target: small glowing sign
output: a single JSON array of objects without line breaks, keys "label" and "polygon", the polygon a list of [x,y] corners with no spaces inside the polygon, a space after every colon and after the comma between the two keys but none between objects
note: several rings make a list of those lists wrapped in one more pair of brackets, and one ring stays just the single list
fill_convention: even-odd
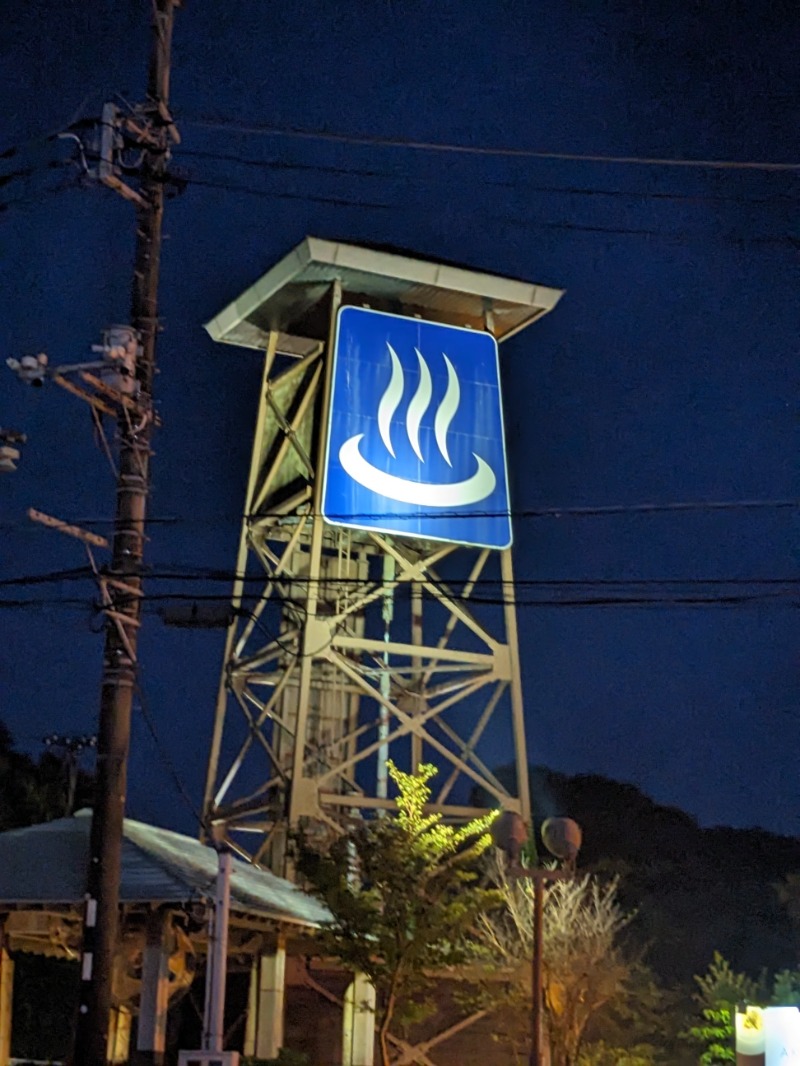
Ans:
[{"label": "small glowing sign", "polygon": [[764,1013],[761,1007],[749,1006],[742,1011],[737,1010],[735,1017],[735,1037],[737,1061],[756,1066],[764,1066],[765,1039],[764,1026]]},{"label": "small glowing sign", "polygon": [[736,1066],[800,1066],[800,1010],[793,1006],[768,1007],[763,1009],[749,1005],[745,1010],[736,1012],[735,1022]]},{"label": "small glowing sign", "polygon": [[332,384],[323,493],[323,517],[332,524],[499,549],[511,546],[511,529],[497,345],[492,334],[349,306],[339,311],[333,359]]}]

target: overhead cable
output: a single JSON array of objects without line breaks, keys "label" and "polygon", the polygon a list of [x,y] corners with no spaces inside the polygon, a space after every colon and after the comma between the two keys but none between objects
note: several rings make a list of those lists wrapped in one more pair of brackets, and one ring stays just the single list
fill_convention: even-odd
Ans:
[{"label": "overhead cable", "polygon": [[[781,589],[758,589],[742,591],[700,593],[620,594],[570,595],[529,598],[514,596],[514,606],[519,609],[634,607],[767,607],[800,608],[800,593],[795,587]],[[181,603],[204,604],[231,603],[230,593],[168,593],[150,592],[144,603],[144,609],[151,613],[160,605]],[[72,597],[41,597],[10,600],[0,599],[0,609],[61,608],[76,609],[85,612],[91,605],[88,601]],[[505,606],[509,600],[504,596],[479,593],[469,596],[469,603],[481,606]],[[269,599],[277,606],[298,607],[296,599],[274,594]],[[457,593],[441,592],[429,593],[431,601],[439,601],[447,605]],[[98,613],[102,611],[102,605],[98,603],[93,606]]]},{"label": "overhead cable", "polygon": [[182,125],[248,134],[424,151],[479,156],[493,156],[602,164],[763,171],[770,172],[800,172],[800,162],[710,159],[663,156],[616,155],[612,154],[545,151],[522,148],[470,145],[399,138],[371,136],[330,131],[243,123],[228,119],[193,118],[181,116]]},{"label": "overhead cable", "polygon": [[[268,160],[242,157],[234,154],[181,148],[175,155],[177,159],[192,158],[232,164],[262,171],[313,173],[349,177],[379,178],[406,183],[430,185],[449,185],[467,180],[449,170],[434,175],[409,174],[371,168],[345,167],[319,163],[290,162],[283,159]],[[719,194],[690,194],[652,191],[643,189],[627,190],[568,185],[559,186],[532,184],[523,180],[499,180],[482,177],[468,179],[481,186],[514,189],[530,192],[602,198],[618,198],[630,200],[657,200],[708,203],[732,203],[758,206],[779,204],[792,205],[796,202],[793,197],[785,195],[773,195],[762,197],[748,197]]]},{"label": "overhead cable", "polygon": [[[504,216],[488,216],[487,221],[539,230],[648,237],[682,242],[688,240],[715,241],[737,245],[776,244],[796,245],[797,241],[791,234],[757,235],[679,231],[671,231],[655,228],[593,225],[589,225],[565,221],[546,221],[534,218],[515,218]],[[242,195],[252,195],[263,199],[292,200],[323,203],[338,206],[388,211],[398,209],[394,204],[341,197],[330,197],[307,193],[288,193],[223,181],[182,176],[173,180],[184,185],[213,188]]]},{"label": "overhead cable", "polygon": [[[446,519],[484,517],[495,517],[508,514],[515,520],[529,520],[542,518],[595,517],[636,514],[642,514],[771,510],[800,510],[800,498],[776,498],[771,499],[750,499],[677,501],[581,506],[551,506],[539,508],[513,509],[509,512],[503,511],[468,512],[442,511],[439,516]],[[316,515],[311,511],[295,516],[280,512],[263,511],[252,515],[235,514],[187,518],[179,515],[148,516],[147,525],[207,525],[268,519],[310,518]],[[0,523],[0,531],[43,531],[43,527],[25,521]],[[96,516],[71,519],[72,524],[83,526],[102,526],[114,523],[110,518]],[[380,517],[379,513],[352,512],[339,517],[349,520]],[[419,516],[415,513],[405,516],[411,520]],[[426,519],[438,517],[425,512]]]},{"label": "overhead cable", "polygon": [[[477,577],[472,583],[474,587],[555,588],[631,588],[674,586],[800,586],[800,576],[783,576],[685,577],[666,577],[580,578],[532,578],[516,577],[511,581],[490,577]],[[245,584],[262,585],[273,577],[266,571],[259,573],[243,573],[232,570],[212,568],[172,566],[165,564],[142,568],[138,575],[150,582],[227,582],[240,581]],[[89,567],[70,569],[0,579],[0,588],[38,586],[88,580],[94,576]],[[300,575],[285,578],[293,585],[364,586],[370,580],[344,575],[326,579],[321,579]],[[411,580],[402,580],[401,585],[425,584],[428,579],[421,577]]]},{"label": "overhead cable", "polygon": [[314,202],[342,206],[388,210],[392,209],[392,204],[356,200],[340,197],[330,197],[312,194],[280,192],[233,184],[229,182],[218,181],[188,176],[181,176],[180,181],[185,184],[264,197],[269,199],[286,200],[295,200],[305,202]]}]

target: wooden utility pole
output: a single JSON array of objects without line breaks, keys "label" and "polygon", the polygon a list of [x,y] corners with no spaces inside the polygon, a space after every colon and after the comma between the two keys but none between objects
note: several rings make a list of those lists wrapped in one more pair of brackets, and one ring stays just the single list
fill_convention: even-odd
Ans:
[{"label": "wooden utility pole", "polygon": [[137,207],[137,235],[132,297],[131,327],[137,332],[139,345],[135,368],[141,415],[119,419],[119,468],[112,558],[106,581],[112,602],[107,612],[97,751],[97,783],[91,830],[78,1020],[73,1066],[106,1066],[113,964],[118,938],[120,876],[131,716],[137,673],[136,655],[141,612],[141,572],[149,482],[150,444],[153,425],[152,387],[155,373],[158,324],[158,289],[165,176],[173,125],[168,109],[171,41],[176,0],[153,0],[153,27],[146,102],[141,111],[145,127],[139,131],[144,157]]}]

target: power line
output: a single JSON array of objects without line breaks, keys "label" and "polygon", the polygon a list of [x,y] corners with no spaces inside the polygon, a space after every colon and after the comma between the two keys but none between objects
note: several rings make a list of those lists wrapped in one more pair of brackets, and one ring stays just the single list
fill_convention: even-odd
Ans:
[{"label": "power line", "polygon": [[[537,508],[513,509],[509,511],[442,511],[435,515],[425,512],[424,518],[460,519],[489,518],[509,515],[514,521],[547,518],[575,518],[638,514],[747,511],[800,509],[800,499],[790,498],[770,499],[742,499],[707,501],[675,501],[583,506],[552,506]],[[265,512],[252,515],[235,514],[192,518],[175,515],[152,516],[147,518],[146,525],[201,525],[239,523],[246,519],[257,520],[288,517],[284,512]],[[0,530],[7,532],[20,531],[41,532],[43,528],[29,522],[0,523]],[[96,516],[71,519],[74,525],[93,527],[113,524],[113,519]],[[345,515],[328,516],[342,520],[373,519],[382,517],[384,512],[350,512]],[[411,521],[423,516],[420,511],[403,516]],[[310,511],[299,517],[314,517],[315,512]]]},{"label": "power line", "polygon": [[12,158],[36,145],[49,143],[54,141],[58,138],[60,131],[50,132],[52,133],[39,134],[24,141],[18,142],[10,145],[0,151],[0,161],[4,161]]},{"label": "power line", "polygon": [[180,181],[186,184],[264,197],[269,199],[288,200],[322,203],[337,206],[355,207],[386,210],[392,210],[391,204],[348,199],[343,197],[329,197],[312,194],[299,194],[273,191],[219,181],[190,177],[181,177]]},{"label": "power line", "polygon": [[[16,182],[23,182],[37,175],[56,170],[72,169],[73,161],[64,159],[41,160],[0,173],[0,189],[4,189]],[[43,145],[57,142],[62,135],[60,130],[36,136],[28,140],[8,147],[0,153],[0,162],[11,159],[37,145]],[[56,186],[42,189],[37,193],[33,193],[0,202],[0,212],[6,211],[10,207],[34,203],[46,195],[59,192],[78,184],[79,177]]]},{"label": "power line", "polygon": [[62,193],[62,192],[74,189],[78,186],[80,178],[76,177],[53,186],[44,187],[35,192],[11,198],[0,202],[0,214],[17,207],[22,207],[40,203],[44,198]]},{"label": "power line", "polygon": [[[20,180],[30,177],[43,168],[33,167],[25,167],[0,175],[0,188],[4,187],[13,181]],[[53,164],[57,166],[59,164]]]},{"label": "power line", "polygon": [[566,222],[545,222],[527,218],[496,217],[492,220],[506,225],[537,230],[555,230],[569,232],[609,235],[651,237],[669,241],[685,242],[689,240],[712,241],[736,245],[770,245],[775,244],[797,246],[799,240],[790,234],[770,235],[740,235],[728,233],[708,233],[700,231],[694,232],[676,230],[670,231],[659,229],[577,224]]},{"label": "power line", "polygon": [[[615,605],[649,606],[686,604],[691,605],[736,605],[752,602],[784,602],[800,606],[800,597],[793,588],[774,591],[702,596],[698,595],[646,596],[597,596],[527,599],[514,598],[516,607],[609,606]],[[148,597],[152,602],[171,603],[179,602],[230,603],[230,594],[208,594],[200,595],[169,593],[156,593]],[[491,606],[503,606],[507,602],[503,596],[472,595],[468,598],[470,603]],[[271,602],[295,606],[295,601],[273,595]],[[454,597],[442,592],[433,599],[450,600]]]},{"label": "power line", "polygon": [[[513,597],[517,609],[553,608],[650,607],[695,607],[710,606],[731,607],[754,606],[800,607],[800,592],[793,587],[771,590],[738,591],[725,594],[714,592],[708,594],[612,595],[555,596],[532,598]],[[156,605],[181,603],[202,604],[230,604],[230,593],[206,594],[154,592],[148,595],[147,613],[158,613],[151,609]],[[84,612],[90,606],[87,601],[75,598],[41,597],[22,600],[0,600],[0,609],[51,608],[75,609]],[[502,595],[484,595],[479,593],[470,596],[469,603],[484,606],[504,606],[508,600]],[[269,601],[277,606],[297,607],[296,600],[273,594]],[[433,600],[449,601],[454,597],[443,592],[432,596]],[[98,603],[93,607],[97,614],[102,613],[102,606]]]},{"label": "power line", "polygon": [[86,566],[66,570],[52,571],[40,574],[24,575],[0,580],[0,587],[25,586],[51,583],[77,579],[84,579],[91,576],[92,572],[90,567]]},{"label": "power line", "polygon": [[[795,238],[788,234],[756,236],[682,231],[667,231],[659,229],[593,225],[587,225],[563,221],[549,222],[527,218],[519,219],[506,216],[492,216],[489,221],[541,230],[650,237],[681,241],[689,240],[714,241],[738,245],[747,244],[796,244]],[[210,188],[268,199],[286,199],[376,210],[396,210],[396,205],[337,197],[326,197],[313,194],[289,194],[229,182],[187,177],[180,177],[179,181],[183,184]]]},{"label": "power line", "polygon": [[522,517],[589,517],[622,514],[648,514],[668,512],[717,511],[766,509],[795,509],[800,507],[800,499],[784,499],[764,500],[742,499],[725,501],[675,501],[664,503],[651,503],[608,505],[579,507],[531,509],[521,512]]},{"label": "power line", "polygon": [[391,148],[477,156],[488,156],[605,164],[781,172],[800,172],[800,162],[746,161],[709,159],[544,151],[521,148],[459,145],[452,143],[360,135],[328,131],[241,123],[228,119],[182,118],[184,125],[249,134]]},{"label": "power line", "polygon": [[[479,577],[472,582],[473,587],[551,588],[592,587],[606,588],[688,586],[800,586],[800,577],[740,578],[646,578],[590,579],[577,578],[561,579],[542,579],[516,578],[509,583],[500,579]],[[174,580],[225,582],[236,580],[262,586],[266,580],[274,580],[266,571],[262,574],[204,573],[193,574],[169,572],[162,574],[146,573],[149,581]],[[370,582],[354,577],[343,577],[316,579],[295,575],[288,579],[292,585],[312,584],[325,586],[360,587]],[[425,585],[426,579],[416,578],[397,583],[402,586]]]},{"label": "power line", "polygon": [[202,827],[204,823],[202,816],[183,781],[172,758],[162,742],[142,686],[142,674],[141,665],[137,664],[137,679],[135,685],[135,690],[142,718],[145,723],[163,767],[180,797],[193,816],[198,827]]},{"label": "power line", "polygon": [[[517,577],[510,583],[494,577],[479,577],[472,583],[477,586],[529,588],[590,587],[695,586],[800,586],[800,576],[770,576],[765,577],[748,576],[720,577],[668,577],[580,578],[529,578]],[[269,576],[266,572],[258,574],[237,572],[233,570],[163,564],[142,569],[141,574],[150,581],[189,581],[226,582],[241,581],[247,584],[262,585]],[[20,575],[0,580],[0,588],[20,586],[24,587],[87,580],[93,576],[89,567],[76,568],[30,575]],[[289,579],[294,586],[312,583],[333,586],[364,586],[365,579],[344,576],[327,579],[314,579],[297,574]],[[425,584],[424,577],[400,583],[404,585]]]},{"label": "power line", "polygon": [[[466,184],[467,180],[451,172],[432,175],[423,175],[354,167],[343,167],[318,163],[288,162],[282,159],[269,160],[248,158],[232,154],[181,148],[175,157],[202,159],[233,164],[264,171],[330,174],[334,176],[380,178],[406,183],[430,185],[452,185],[454,181]],[[533,184],[523,181],[496,180],[481,177],[468,179],[471,183],[500,188],[517,189],[528,192],[637,200],[647,199],[686,202],[747,204],[756,206],[767,205],[793,205],[796,201],[792,196],[776,195],[761,197],[748,197],[714,194],[689,194],[660,192],[640,189],[630,190],[577,186],[557,186]]]},{"label": "power line", "polygon": [[0,161],[9,159],[34,147],[56,141],[67,131],[80,124],[80,118],[91,101],[94,94],[89,93],[81,102],[77,108],[65,122],[63,126],[48,131],[37,133],[24,140],[13,143],[0,150]]}]

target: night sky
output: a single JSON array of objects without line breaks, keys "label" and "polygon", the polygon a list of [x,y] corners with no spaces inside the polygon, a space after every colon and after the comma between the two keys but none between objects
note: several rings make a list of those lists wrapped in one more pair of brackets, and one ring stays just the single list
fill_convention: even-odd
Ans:
[{"label": "night sky", "polygon": [[[793,170],[660,166],[529,158],[519,152],[797,163],[799,11],[786,0],[764,3],[586,0],[547,5],[476,0],[201,4],[194,0],[176,15],[172,100],[184,140],[172,160],[191,180],[168,208],[162,278],[159,400],[163,426],[156,436],[148,561],[157,569],[233,569],[260,370],[258,353],[214,345],[200,326],[307,235],[390,244],[568,290],[555,312],[501,348],[514,509],[517,577],[529,583],[522,598],[573,601],[520,609],[529,759],[569,773],[596,772],[634,782],[660,802],[682,806],[705,824],[759,825],[795,835],[800,828],[800,718],[796,613],[800,528],[796,510],[774,505],[798,494],[798,166]],[[134,217],[131,208],[107,189],[79,186],[69,143],[40,141],[0,160],[0,176],[27,170],[0,187],[0,356],[47,350],[53,363],[83,360],[105,326],[128,319]],[[2,150],[94,115],[115,91],[134,101],[143,91],[151,5],[143,0],[32,1],[17,7],[1,43]],[[0,421],[30,435],[19,471],[0,480],[0,581],[84,566],[81,545],[26,522],[29,505],[107,533],[114,503],[113,477],[93,437],[88,408],[57,388],[27,389],[3,368]],[[44,733],[95,730],[102,648],[90,581],[0,587],[0,713],[24,749],[39,753]],[[196,825],[165,764],[169,759],[199,804],[224,635],[171,630],[149,614],[140,645],[146,699],[161,746],[136,715],[128,813],[189,831]],[[468,154],[280,135],[275,128],[516,151],[505,154]],[[727,501],[725,509],[639,511],[639,505]],[[224,589],[201,581],[181,588],[199,594]]]}]

